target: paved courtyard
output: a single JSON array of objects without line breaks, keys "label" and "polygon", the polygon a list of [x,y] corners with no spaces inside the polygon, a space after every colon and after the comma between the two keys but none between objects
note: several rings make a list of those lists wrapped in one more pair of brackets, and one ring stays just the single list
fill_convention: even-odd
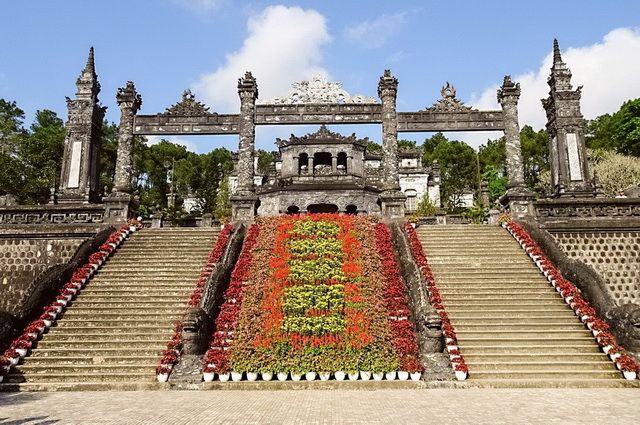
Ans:
[{"label": "paved courtyard", "polygon": [[602,423],[631,424],[640,422],[640,392],[636,389],[435,389],[431,390],[325,391],[241,391],[71,392],[49,393],[0,393],[0,424],[176,424],[411,424],[426,423],[449,424],[598,424]]}]

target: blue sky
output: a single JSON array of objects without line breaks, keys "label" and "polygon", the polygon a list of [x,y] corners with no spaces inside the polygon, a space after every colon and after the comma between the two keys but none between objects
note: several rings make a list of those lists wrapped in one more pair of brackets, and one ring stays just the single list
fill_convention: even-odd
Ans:
[{"label": "blue sky", "polygon": [[[287,94],[290,84],[319,72],[341,82],[349,93],[375,96],[377,80],[386,67],[400,79],[398,110],[418,110],[434,103],[445,80],[455,84],[460,99],[479,107],[495,107],[495,89],[506,73],[512,75],[524,85],[520,111],[521,124],[530,123],[539,128],[545,123],[539,99],[547,94],[546,79],[552,39],[558,37],[576,85],[585,84],[583,110],[587,118],[616,110],[625,99],[640,97],[640,3],[636,0],[603,2],[582,0],[528,1],[283,1],[279,2],[216,0],[111,0],[107,2],[72,0],[36,0],[28,1],[5,1],[2,7],[3,40],[0,44],[0,97],[15,101],[26,111],[28,124],[37,109],[52,109],[66,119],[65,96],[74,96],[76,79],[85,62],[89,46],[96,48],[96,65],[102,87],[101,102],[108,107],[107,119],[117,121],[119,113],[115,99],[116,89],[132,79],[143,97],[143,114],[160,112],[180,98],[181,91],[189,87],[216,112],[232,112],[235,107],[235,80],[247,69],[255,71],[262,99]],[[222,145],[234,149],[237,137],[202,137],[177,139],[201,153]],[[274,127],[258,129],[257,146],[273,150],[273,137],[306,132],[314,128]],[[354,126],[337,130],[380,139],[379,126]],[[495,134],[454,134],[476,146]],[[420,140],[425,134],[408,135]]]}]

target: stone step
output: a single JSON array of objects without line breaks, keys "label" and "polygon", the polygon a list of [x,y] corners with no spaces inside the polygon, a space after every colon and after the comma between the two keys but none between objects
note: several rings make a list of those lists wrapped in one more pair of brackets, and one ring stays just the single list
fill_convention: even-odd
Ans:
[{"label": "stone step", "polygon": [[106,341],[100,340],[80,340],[77,338],[69,341],[61,340],[50,340],[47,338],[38,342],[37,349],[47,348],[52,349],[71,348],[69,349],[90,348],[139,348],[153,350],[163,350],[169,338],[161,338],[141,340],[137,340],[127,339],[124,334],[121,339],[114,339]]},{"label": "stone step", "polygon": [[159,358],[158,353],[155,352],[148,355],[114,356],[34,356],[30,356],[21,367],[26,368],[33,368],[36,366],[45,366],[50,365],[58,367],[65,365],[69,365],[73,366],[80,365],[92,366],[103,365],[117,366],[118,365],[125,365],[148,364],[155,368],[157,366]]},{"label": "stone step", "polygon": [[464,358],[469,367],[471,374],[485,371],[490,372],[494,371],[498,372],[513,371],[555,371],[559,370],[581,372],[610,371],[618,371],[611,361],[551,361],[547,360],[543,361],[506,361],[502,362],[470,361]]},{"label": "stone step", "polygon": [[463,356],[472,355],[502,354],[541,355],[553,355],[561,353],[563,354],[567,353],[582,354],[586,353],[601,354],[600,348],[594,343],[581,343],[573,342],[570,344],[559,345],[542,343],[538,345],[501,345],[493,344],[494,340],[489,344],[473,344],[469,343],[461,344],[461,351]]},{"label": "stone step", "polygon": [[[86,328],[112,328],[119,329],[142,328],[163,329],[167,328],[174,329],[174,323],[167,321],[166,315],[156,320],[151,320],[136,318],[131,318],[128,320],[108,320],[95,317],[91,319],[83,318],[78,319],[70,318],[56,322],[52,329],[62,329],[75,328],[79,329]],[[178,316],[175,321],[179,320]]]},{"label": "stone step", "polygon": [[135,319],[150,320],[164,320],[171,321],[179,319],[184,313],[184,308],[179,309],[175,309],[171,311],[154,309],[150,310],[145,309],[139,310],[139,309],[120,311],[102,311],[98,314],[92,309],[84,309],[79,311],[76,309],[67,310],[64,315],[64,320],[74,319],[79,320],[89,320],[98,317],[104,320],[131,320]]},{"label": "stone step", "polygon": [[[453,263],[446,261],[441,262],[443,263],[433,262],[428,263],[434,271],[448,272],[458,270],[467,272],[470,271],[480,271],[486,274],[499,273],[510,274],[521,274],[525,272],[532,273],[541,274],[537,269],[533,269],[526,265],[516,263],[512,264],[480,263],[475,264],[470,262],[464,263]],[[481,270],[477,269],[481,266]]]},{"label": "stone step", "polygon": [[80,339],[85,340],[109,342],[124,339],[139,341],[158,340],[165,339],[166,342],[170,339],[172,332],[170,328],[164,331],[155,330],[146,332],[142,329],[135,328],[130,330],[124,329],[120,329],[116,330],[112,329],[99,332],[90,329],[86,330],[73,329],[71,330],[62,329],[49,333],[46,338],[46,342],[58,342],[69,341],[74,342]]},{"label": "stone step", "polygon": [[505,347],[515,347],[538,346],[546,344],[550,347],[553,346],[570,346],[581,345],[586,347],[591,346],[600,349],[592,336],[572,336],[574,335],[560,336],[528,337],[505,336],[500,338],[496,337],[470,336],[464,336],[458,335],[459,345],[465,349],[472,347],[484,346]]},{"label": "stone step", "polygon": [[501,297],[496,295],[490,298],[455,298],[444,297],[443,300],[446,307],[458,307],[462,306],[469,307],[481,306],[493,308],[503,307],[516,308],[521,308],[528,306],[539,308],[549,307],[564,308],[569,308],[560,298],[532,298],[528,297],[510,298],[505,296]]},{"label": "stone step", "polygon": [[108,315],[117,315],[141,313],[147,313],[171,316],[175,314],[181,314],[184,310],[184,306],[178,306],[173,305],[165,307],[150,306],[144,307],[131,307],[127,306],[111,307],[87,307],[75,306],[77,307],[67,309],[64,314],[64,317],[71,317],[85,313],[93,314],[93,316]]},{"label": "stone step", "polygon": [[538,303],[522,303],[518,304],[512,303],[505,303],[503,302],[499,304],[484,303],[468,304],[450,302],[452,303],[446,303],[445,307],[447,311],[456,312],[464,311],[469,312],[481,311],[487,313],[488,317],[494,313],[527,312],[534,313],[541,312],[564,311],[571,312],[570,307],[565,304],[555,303],[547,305],[542,305]]},{"label": "stone step", "polygon": [[[551,300],[555,302],[564,302],[556,292],[548,292],[537,294],[525,293],[519,294],[496,292],[480,294],[454,293],[440,291],[445,301],[449,302],[454,301],[482,302],[485,301],[502,301],[507,300],[528,301],[546,301]],[[521,295],[517,299],[513,296]]]},{"label": "stone step", "polygon": [[155,276],[142,279],[134,279],[123,277],[104,278],[96,275],[87,285],[82,292],[104,291],[111,287],[117,290],[128,290],[132,291],[137,290],[170,289],[175,288],[180,290],[194,287],[198,279],[194,279],[192,282],[188,282],[184,279],[169,277]]},{"label": "stone step", "polygon": [[605,363],[609,362],[613,366],[608,356],[601,352],[585,353],[573,353],[569,352],[565,353],[560,352],[552,354],[534,353],[525,353],[521,354],[515,353],[483,353],[477,354],[469,353],[464,350],[464,358],[467,363],[493,363],[516,362],[521,363],[530,362],[551,363],[558,362],[562,363],[573,362],[592,362]]},{"label": "stone step", "polygon": [[575,323],[577,319],[573,311],[569,309],[553,311],[548,311],[544,309],[536,312],[524,311],[506,311],[500,310],[496,311],[484,312],[482,310],[468,311],[463,310],[459,311],[453,311],[446,309],[450,319],[454,321],[454,325],[460,322],[495,321],[499,323],[509,323],[509,321],[521,321],[525,320],[529,321],[564,320],[569,320]]},{"label": "stone step", "polygon": [[518,286],[519,285],[490,285],[484,287],[481,285],[469,285],[465,286],[463,283],[439,287],[438,288],[441,294],[454,295],[469,295],[469,296],[493,294],[516,295],[556,294],[555,289],[550,285],[539,285],[535,284]]},{"label": "stone step", "polygon": [[486,271],[483,269],[472,268],[466,269],[448,269],[433,267],[431,267],[437,279],[439,275],[446,274],[448,278],[466,279],[467,278],[480,278],[486,280],[497,278],[499,277],[505,279],[510,278],[515,280],[520,278],[531,279],[538,277],[540,277],[546,280],[540,272],[536,269],[512,270],[506,271],[498,269],[490,269]]},{"label": "stone step", "polygon": [[574,329],[564,330],[560,329],[546,330],[518,330],[510,328],[506,330],[490,329],[492,330],[466,330],[461,327],[456,327],[457,338],[461,341],[488,339],[510,340],[513,339],[547,339],[551,340],[560,339],[582,339],[593,340],[591,332],[586,329]]},{"label": "stone step", "polygon": [[501,320],[497,320],[493,323],[482,322],[476,323],[469,323],[468,321],[456,320],[455,332],[486,331],[484,332],[501,331],[508,331],[512,332],[523,331],[548,331],[552,332],[556,330],[574,330],[581,331],[586,329],[582,323],[573,323],[569,320],[552,322],[550,321],[538,323],[532,322],[513,323],[513,322],[503,324]]},{"label": "stone step", "polygon": [[102,373],[85,373],[71,374],[61,373],[33,374],[22,375],[16,374],[9,374],[5,379],[5,383],[16,383],[20,382],[39,383],[54,383],[77,382],[152,382],[156,379],[155,372],[152,368],[151,370],[145,373],[110,372]]},{"label": "stone step", "polygon": [[533,370],[503,371],[482,371],[470,372],[468,375],[474,379],[553,379],[557,380],[581,378],[600,379],[622,379],[622,374],[618,371],[583,370],[579,371],[558,369],[556,370],[543,370],[545,371]]},{"label": "stone step", "polygon": [[127,357],[134,356],[153,357],[158,358],[166,344],[161,347],[142,348],[138,347],[96,347],[90,348],[86,347],[74,348],[47,348],[39,347],[31,352],[33,353],[27,359],[32,360],[38,358],[81,357],[93,359],[100,359],[110,357]]},{"label": "stone step", "polygon": [[499,378],[485,379],[478,379],[471,377],[465,382],[469,387],[482,388],[640,388],[640,380],[630,381],[622,379],[575,378],[551,379],[545,378],[541,379],[539,378],[517,379],[510,378],[504,379]]},{"label": "stone step", "polygon": [[95,309],[93,308],[107,309],[116,308],[120,309],[125,308],[162,308],[166,307],[171,309],[186,306],[187,299],[172,299],[157,301],[145,301],[139,300],[127,301],[123,299],[119,301],[99,301],[85,300],[81,298],[72,303],[70,308],[88,308]]},{"label": "stone step", "polygon": [[115,290],[108,293],[89,293],[83,292],[81,296],[73,302],[73,305],[82,305],[86,303],[107,303],[122,302],[126,303],[139,302],[145,303],[152,302],[184,302],[189,295],[191,291],[184,291],[177,293],[169,293],[157,291],[152,291],[147,293],[138,291],[126,293],[117,293]]},{"label": "stone step", "polygon": [[26,364],[18,366],[14,369],[13,373],[17,375],[22,374],[35,375],[58,374],[72,375],[73,374],[109,374],[113,373],[154,374],[155,369],[158,365],[158,359],[150,358],[143,362],[124,364],[53,364],[44,364],[36,365]]},{"label": "stone step", "polygon": [[163,265],[166,267],[163,269],[155,265],[145,265],[133,264],[129,266],[121,265],[116,265],[104,267],[99,273],[103,273],[106,276],[124,273],[130,276],[145,275],[179,275],[186,272],[190,275],[198,275],[200,271],[200,267],[189,264],[171,264],[169,267],[166,262],[161,262],[157,265]]}]

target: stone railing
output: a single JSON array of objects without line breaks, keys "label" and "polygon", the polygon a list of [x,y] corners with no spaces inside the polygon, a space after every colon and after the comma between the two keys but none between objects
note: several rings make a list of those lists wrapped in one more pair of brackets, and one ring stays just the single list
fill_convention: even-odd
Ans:
[{"label": "stone railing", "polygon": [[584,229],[595,228],[640,228],[640,198],[586,198],[582,199],[570,198],[539,200],[534,205],[537,221],[547,228],[580,228]]},{"label": "stone railing", "polygon": [[21,206],[0,207],[0,226],[30,225],[73,224],[102,224],[105,219],[105,209],[103,205],[97,205],[49,205]]}]

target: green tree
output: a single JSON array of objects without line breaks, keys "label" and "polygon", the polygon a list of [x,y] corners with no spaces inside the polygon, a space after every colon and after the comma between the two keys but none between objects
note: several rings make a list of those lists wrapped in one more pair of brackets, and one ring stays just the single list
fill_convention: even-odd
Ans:
[{"label": "green tree", "polygon": [[440,132],[435,134],[429,138],[425,139],[423,143],[423,164],[430,164],[436,159],[433,155],[435,150],[439,144],[448,142],[449,140]]},{"label": "green tree", "polygon": [[382,145],[372,141],[369,141],[366,149],[368,153],[373,154],[382,154],[383,150],[382,149]]},{"label": "green tree", "polygon": [[24,165],[19,156],[20,147],[24,140],[29,135],[23,126],[24,116],[24,111],[20,109],[14,101],[10,102],[0,98],[0,195],[8,194],[12,194],[22,199],[24,193],[24,176],[22,172]]},{"label": "green tree", "polygon": [[587,135],[586,140],[588,148],[599,149],[614,150],[620,154],[627,155],[640,156],[640,98],[634,100],[630,100],[624,103],[619,110],[612,115],[606,114],[598,117],[587,124]]},{"label": "green tree", "polygon": [[534,189],[540,185],[541,181],[541,174],[550,169],[549,148],[549,140],[548,133],[544,130],[534,131],[531,126],[525,125],[520,132],[521,147],[523,162],[523,167],[525,182],[529,188]]},{"label": "green tree", "polygon": [[[117,157],[118,135],[118,125],[109,122],[105,120],[102,125],[101,134],[100,167],[100,173],[99,178],[100,190],[106,189],[106,194],[110,193],[112,188],[113,188],[115,176],[115,168]],[[141,136],[135,136],[138,138]]]},{"label": "green tree", "polygon": [[640,158],[628,155],[624,155],[611,151],[602,151],[590,152],[589,156],[593,162],[592,167],[597,176],[599,182],[602,186],[605,195],[612,197],[622,195],[627,188],[640,185]]},{"label": "green tree", "polygon": [[227,221],[231,216],[230,192],[229,185],[229,181],[227,176],[224,176],[220,183],[218,192],[216,197],[215,202],[214,214],[217,219],[221,221]]},{"label": "green tree", "polygon": [[263,174],[267,174],[270,170],[272,164],[275,160],[276,156],[276,152],[269,152],[262,149],[257,149],[258,157],[258,173]]},{"label": "green tree", "polygon": [[413,140],[398,139],[398,148],[402,150],[406,150],[415,149],[417,148],[417,142]]}]

